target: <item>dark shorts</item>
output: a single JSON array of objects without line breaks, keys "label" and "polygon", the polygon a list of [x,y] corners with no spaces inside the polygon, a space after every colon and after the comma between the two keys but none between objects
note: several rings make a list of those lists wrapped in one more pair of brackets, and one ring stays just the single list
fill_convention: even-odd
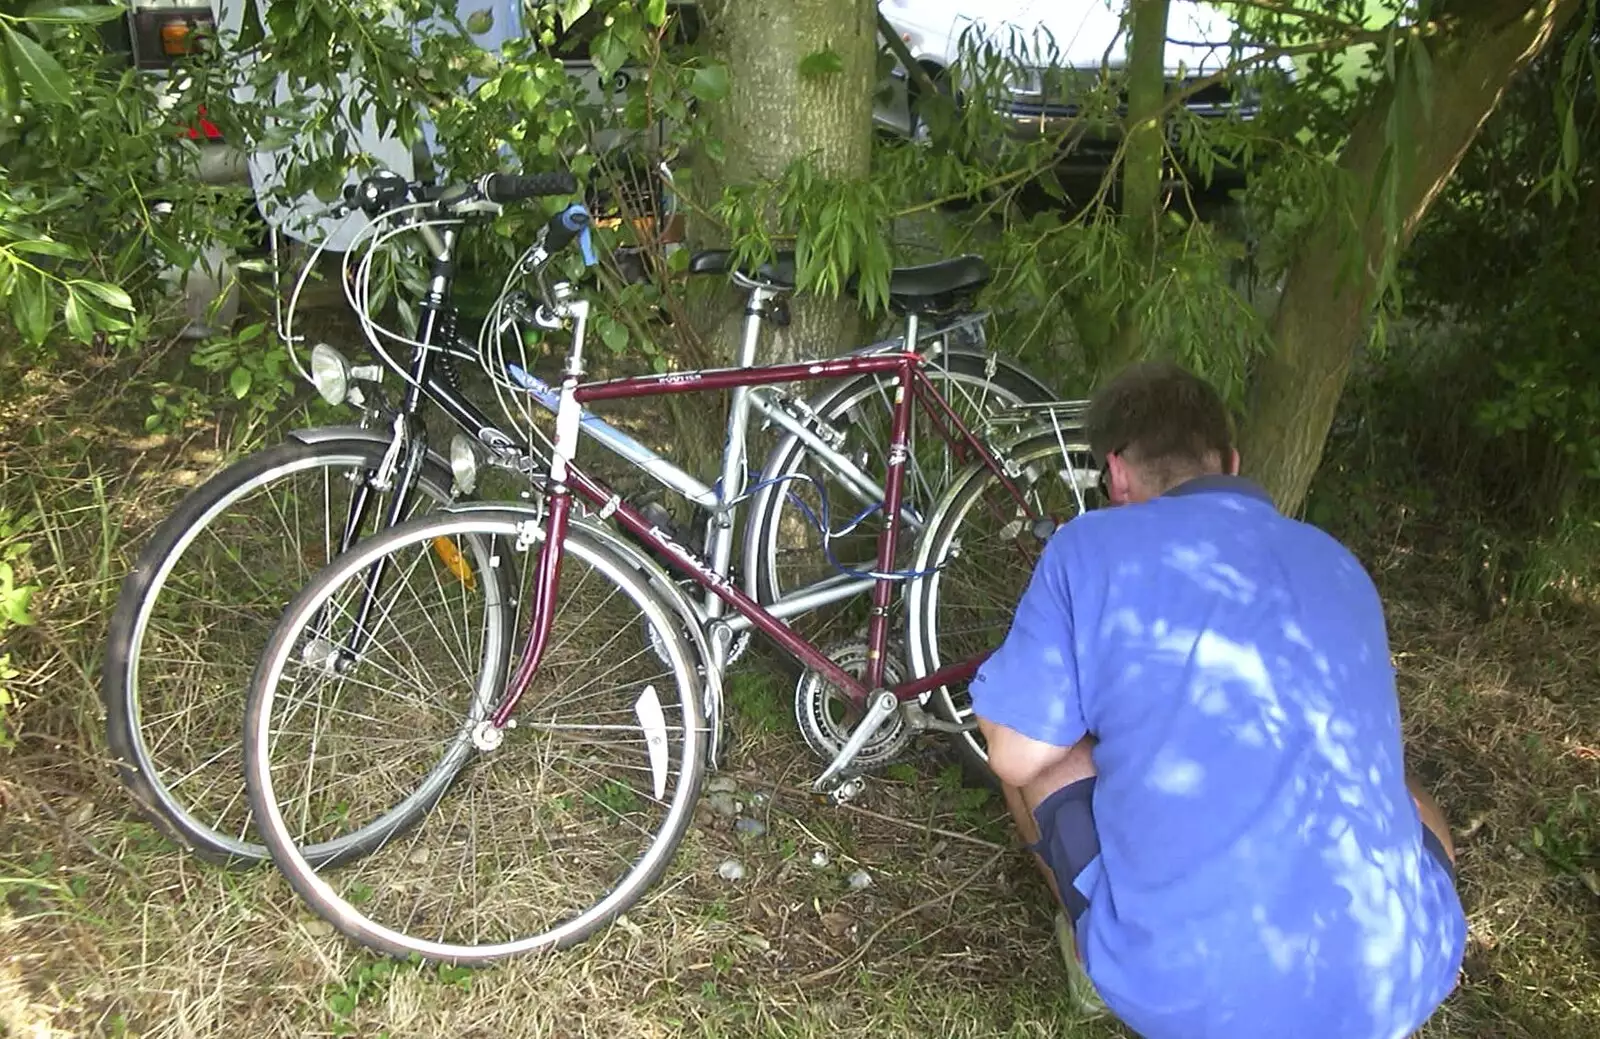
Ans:
[{"label": "dark shorts", "polygon": [[[1040,841],[1030,846],[1043,860],[1053,875],[1065,907],[1074,925],[1088,908],[1088,901],[1072,883],[1100,853],[1100,844],[1094,822],[1092,801],[1096,778],[1088,777],[1058,789],[1047,797],[1033,813],[1040,832]],[[1453,886],[1456,881],[1455,872],[1441,840],[1431,829],[1422,825],[1423,846],[1445,870]]]},{"label": "dark shorts", "polygon": [[1072,885],[1076,878],[1101,851],[1094,822],[1092,806],[1095,778],[1089,777],[1064,786],[1051,794],[1035,809],[1034,815],[1041,839],[1031,847],[1043,860],[1053,875],[1065,907],[1074,925],[1088,907],[1087,899]]}]

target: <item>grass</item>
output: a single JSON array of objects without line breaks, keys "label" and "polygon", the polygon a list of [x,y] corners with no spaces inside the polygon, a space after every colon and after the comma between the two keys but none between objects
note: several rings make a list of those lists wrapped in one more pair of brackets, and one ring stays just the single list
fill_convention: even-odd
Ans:
[{"label": "grass", "polygon": [[[229,872],[184,856],[136,816],[107,762],[95,685],[107,610],[131,555],[166,510],[236,446],[212,424],[151,438],[119,402],[128,373],[109,364],[70,376],[0,373],[10,399],[0,405],[0,506],[37,516],[26,578],[40,584],[35,624],[8,639],[23,700],[15,748],[0,752],[0,1036],[400,1036],[809,1037],[815,1036],[1106,1037],[1127,1034],[1111,1023],[1070,1023],[1045,889],[1012,841],[999,800],[962,786],[947,756],[922,752],[875,782],[858,805],[821,807],[803,789],[818,767],[792,729],[793,680],[755,647],[729,685],[736,797],[767,829],[757,838],[734,833],[731,820],[702,812],[663,883],[610,931],[572,952],[472,972],[389,963],[360,951],[307,912],[271,868]],[[1589,1039],[1600,1021],[1600,836],[1600,616],[1591,604],[1542,614],[1505,610],[1483,621],[1442,543],[1368,487],[1370,513],[1340,529],[1367,561],[1389,605],[1412,766],[1438,794],[1455,828],[1471,936],[1463,983],[1424,1037]],[[744,879],[730,883],[716,872],[731,857],[745,865]],[[854,891],[846,878],[861,869],[872,884]]]}]

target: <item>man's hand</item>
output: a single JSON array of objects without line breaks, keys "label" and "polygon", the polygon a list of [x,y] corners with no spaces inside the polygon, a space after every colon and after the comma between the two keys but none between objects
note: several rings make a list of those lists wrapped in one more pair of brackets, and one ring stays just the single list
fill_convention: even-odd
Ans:
[{"label": "man's hand", "polygon": [[1026,787],[1046,771],[1061,764],[1071,753],[1073,748],[1053,745],[1036,740],[999,723],[992,722],[979,716],[978,726],[986,742],[989,767],[1003,784],[1020,788]]}]

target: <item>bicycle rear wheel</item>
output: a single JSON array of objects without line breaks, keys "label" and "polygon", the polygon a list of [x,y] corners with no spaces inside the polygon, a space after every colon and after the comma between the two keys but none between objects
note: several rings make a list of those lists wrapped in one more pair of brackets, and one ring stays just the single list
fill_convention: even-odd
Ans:
[{"label": "bicycle rear wheel", "polygon": [[[101,693],[107,714],[107,738],[122,780],[143,816],[205,860],[241,864],[264,860],[268,851],[254,837],[239,766],[239,719],[252,668],[284,606],[336,552],[351,514],[352,495],[380,469],[388,444],[365,439],[343,438],[315,443],[290,440],[239,459],[193,489],[156,529],[122,584],[108,632]],[[442,466],[426,461],[417,480],[412,509],[426,509],[451,500],[451,476]],[[359,536],[380,527],[389,506],[389,493],[373,490]],[[343,843],[314,851],[318,855],[341,855]]]},{"label": "bicycle rear wheel", "polygon": [[[791,433],[773,449],[755,486],[745,547],[746,585],[765,607],[808,589],[818,591],[852,580],[841,568],[872,571],[884,518],[836,478],[825,461]],[[983,437],[987,424],[1008,407],[1051,400],[1048,389],[1019,365],[1001,356],[956,348],[945,351],[923,371],[969,429]],[[851,378],[814,396],[807,405],[836,449],[878,481],[887,467],[895,387],[892,375],[865,375]],[[918,408],[912,412],[911,446],[904,485],[905,510],[923,520],[962,468],[949,442],[932,431],[925,415]],[[865,591],[842,603],[811,609],[789,621],[809,638],[821,642],[846,638],[851,628],[865,624],[867,597]],[[826,552],[819,526],[825,518],[835,532],[859,518],[847,535],[830,539]],[[903,523],[901,543],[909,556],[919,530]]]},{"label": "bicycle rear wheel", "polygon": [[[635,903],[664,872],[691,819],[703,776],[707,734],[694,655],[680,633],[681,620],[637,568],[576,524],[566,536],[558,599],[544,659],[509,728],[495,732],[484,724],[504,689],[467,655],[447,650],[443,634],[481,632],[486,611],[516,610],[516,602],[478,601],[474,588],[494,588],[467,568],[451,568],[440,546],[483,540],[498,546],[489,562],[510,589],[527,589],[545,536],[537,509],[508,506],[442,510],[392,529],[340,557],[297,596],[274,632],[252,682],[246,717],[246,783],[262,837],[292,886],[323,919],[357,942],[390,955],[473,965],[539,949],[560,949],[582,941]],[[349,818],[360,819],[405,797],[415,822],[367,848],[364,857],[335,870],[309,860],[302,848],[339,837]],[[360,649],[341,672],[324,666],[327,650],[307,654],[308,628],[327,616],[321,638],[346,647],[365,569],[381,559],[395,577]],[[513,640],[496,675],[509,674],[521,647]]]},{"label": "bicycle rear wheel", "polygon": [[[1069,427],[1030,434],[996,455],[1017,474],[1009,477],[1021,500],[988,467],[972,466],[959,478],[937,506],[916,549],[913,567],[924,576],[912,580],[907,590],[907,642],[912,676],[920,677],[998,647],[1007,634],[1015,608],[1054,527],[1103,502],[1096,488],[1098,473],[1081,430]],[[970,696],[964,684],[940,686],[930,693],[929,707],[946,720],[964,721],[972,716]],[[956,749],[971,772],[993,784],[982,735],[975,729],[954,736]],[[1049,518],[1055,525],[1047,528],[1037,525],[1038,518]]]}]

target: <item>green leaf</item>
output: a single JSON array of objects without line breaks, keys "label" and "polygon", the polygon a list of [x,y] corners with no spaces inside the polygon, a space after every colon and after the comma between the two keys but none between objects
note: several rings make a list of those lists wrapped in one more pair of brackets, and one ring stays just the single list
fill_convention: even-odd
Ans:
[{"label": "green leaf", "polygon": [[799,63],[799,71],[802,76],[809,79],[820,78],[842,72],[844,67],[843,58],[835,51],[829,48],[806,55]]},{"label": "green leaf", "polygon": [[133,301],[127,292],[118,286],[107,283],[83,280],[74,282],[74,286],[80,288],[112,306],[122,310],[132,312],[134,308]]},{"label": "green leaf", "polygon": [[1424,119],[1431,120],[1433,104],[1433,82],[1431,58],[1422,39],[1418,38],[1412,41],[1411,50],[1411,65],[1414,76],[1415,87],[1421,103],[1421,109]]},{"label": "green leaf", "polygon": [[22,81],[40,102],[61,105],[70,104],[71,84],[64,69],[42,46],[31,38],[15,31],[8,25],[2,26],[12,64]]},{"label": "green leaf", "polygon": [[561,4],[561,19],[563,27],[569,28],[592,8],[592,0],[564,0]]},{"label": "green leaf", "polygon": [[619,353],[626,347],[629,337],[626,326],[616,321],[608,320],[600,323],[599,329],[603,342],[614,353]]},{"label": "green leaf", "polygon": [[23,17],[23,21],[83,24],[98,24],[114,20],[124,15],[126,9],[119,5],[58,5],[46,2],[32,4]]},{"label": "green leaf", "polygon": [[629,58],[629,48],[619,32],[617,26],[613,26],[595,37],[590,46],[591,57],[597,70],[603,77],[610,78]]},{"label": "green leaf", "polygon": [[230,374],[228,382],[230,390],[237,399],[241,399],[249,392],[252,381],[252,374],[250,370],[242,367],[235,367]]},{"label": "green leaf", "polygon": [[238,32],[238,47],[247,50],[258,46],[265,41],[265,32],[257,4],[257,0],[245,0]]},{"label": "green leaf", "polygon": [[15,252],[52,256],[63,258],[76,258],[82,255],[82,251],[64,243],[52,241],[47,239],[26,239],[11,243],[10,248]]},{"label": "green leaf", "polygon": [[64,314],[69,334],[78,341],[85,343],[92,341],[94,337],[94,329],[88,313],[81,304],[78,295],[70,290],[64,308]]},{"label": "green leaf", "polygon": [[18,330],[32,346],[41,346],[47,337],[51,326],[49,297],[43,277],[20,272],[13,286],[11,301],[11,316]]},{"label": "green leaf", "polygon": [[649,0],[646,9],[646,17],[650,25],[658,26],[662,25],[666,16],[666,0]]},{"label": "green leaf", "polygon": [[694,97],[705,102],[714,102],[726,97],[729,89],[729,75],[726,66],[719,63],[712,63],[695,69],[689,84],[689,90]]}]

